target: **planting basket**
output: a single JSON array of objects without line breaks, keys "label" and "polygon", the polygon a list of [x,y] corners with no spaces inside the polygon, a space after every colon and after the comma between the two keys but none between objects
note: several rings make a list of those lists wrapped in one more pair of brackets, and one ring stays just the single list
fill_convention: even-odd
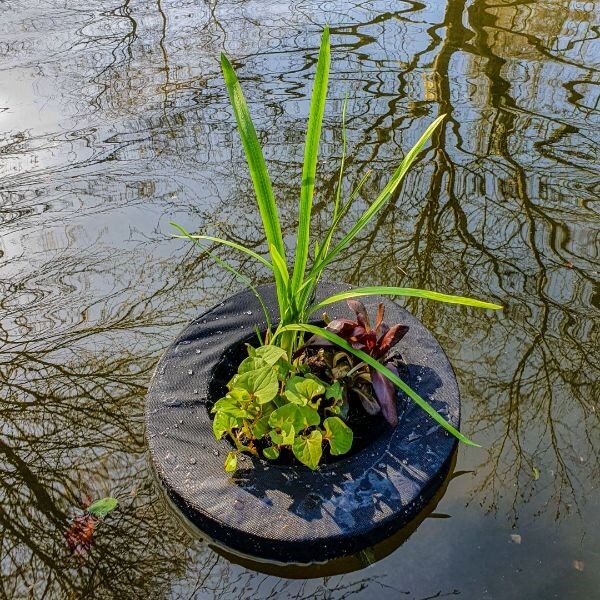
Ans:
[{"label": "planting basket", "polygon": [[[226,439],[218,441],[213,437],[210,410],[238,366],[231,361],[232,350],[245,341],[255,341],[254,328],[267,328],[259,302],[251,292],[245,291],[229,298],[191,322],[162,356],[151,381],[146,400],[147,437],[153,466],[171,499],[186,517],[218,545],[256,559],[287,563],[306,564],[354,554],[387,538],[416,517],[445,479],[457,441],[399,390],[397,395],[399,422],[395,429],[383,424],[379,435],[357,453],[313,471],[300,464],[279,465],[261,458],[246,457],[233,475],[224,472],[223,460],[232,447]],[[406,363],[406,382],[458,429],[460,418],[460,400],[455,374],[440,345],[420,321],[392,301],[379,297],[362,298],[370,314],[374,314],[379,301],[386,304],[386,323],[404,323],[411,329],[397,347]],[[273,324],[278,320],[276,296],[272,285],[258,288],[268,308]],[[328,307],[329,317],[354,317],[344,302]],[[350,287],[324,284],[317,290],[319,299]]]}]

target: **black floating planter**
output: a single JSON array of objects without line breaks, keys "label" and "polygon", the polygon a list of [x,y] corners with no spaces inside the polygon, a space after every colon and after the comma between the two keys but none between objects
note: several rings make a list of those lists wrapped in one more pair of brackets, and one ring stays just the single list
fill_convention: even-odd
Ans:
[{"label": "black floating planter", "polygon": [[[399,424],[394,430],[381,420],[371,433],[355,441],[354,453],[312,471],[301,464],[279,465],[263,459],[245,457],[233,476],[224,472],[223,460],[232,447],[226,439],[217,441],[212,434],[211,405],[221,396],[230,377],[234,374],[243,341],[255,341],[254,328],[266,328],[260,305],[252,292],[242,292],[214,307],[189,324],[162,357],[150,385],[146,405],[147,432],[152,460],[166,491],[185,516],[218,545],[256,559],[285,563],[306,564],[351,555],[385,540],[417,517],[446,479],[457,441],[401,392],[397,393]],[[388,299],[373,297],[362,299],[373,314],[379,301],[386,303],[386,322],[409,324],[409,332],[398,347],[406,366],[405,381],[458,429],[460,418],[460,401],[457,383],[449,361],[437,341],[418,319]],[[274,288],[267,286],[259,288],[275,324],[278,318]],[[352,316],[344,302],[328,307],[329,316]],[[348,287],[322,285],[318,296],[324,297]]]}]

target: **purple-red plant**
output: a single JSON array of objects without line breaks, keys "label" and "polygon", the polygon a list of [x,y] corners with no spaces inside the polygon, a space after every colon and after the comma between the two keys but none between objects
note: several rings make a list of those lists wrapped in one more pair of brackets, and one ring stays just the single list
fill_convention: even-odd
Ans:
[{"label": "purple-red plant", "polygon": [[[334,319],[327,324],[326,329],[346,340],[352,347],[368,354],[392,371],[395,375],[399,376],[398,370],[389,355],[390,351],[406,334],[409,330],[408,326],[399,324],[389,327],[383,322],[385,309],[383,303],[379,303],[374,327],[372,327],[365,307],[359,300],[347,300],[348,307],[356,313],[356,320],[346,319]],[[372,403],[363,394],[359,394],[364,408],[372,414],[380,410],[385,419],[394,427],[398,422],[397,415],[394,384],[372,367],[368,367],[371,383],[378,406],[373,407]],[[314,346],[327,347],[334,346],[331,342],[314,335],[305,346]],[[355,371],[358,365],[350,370]]]}]

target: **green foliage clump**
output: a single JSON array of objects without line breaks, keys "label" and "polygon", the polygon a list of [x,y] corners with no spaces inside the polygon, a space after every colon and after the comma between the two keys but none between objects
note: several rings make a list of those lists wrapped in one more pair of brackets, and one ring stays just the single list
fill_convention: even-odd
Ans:
[{"label": "green foliage clump", "polygon": [[309,372],[309,367],[296,361],[290,362],[285,351],[277,346],[267,345],[256,348],[248,345],[248,355],[239,366],[238,371],[228,383],[226,395],[217,401],[211,409],[214,414],[213,431],[216,438],[221,439],[226,433],[237,448],[229,453],[225,461],[225,470],[229,472],[236,470],[238,453],[245,452],[275,461],[283,451],[291,451],[298,461],[315,470],[322,458],[324,442],[332,455],[341,455],[350,451],[354,433],[338,415],[343,409],[344,399],[339,381],[328,384]]}]

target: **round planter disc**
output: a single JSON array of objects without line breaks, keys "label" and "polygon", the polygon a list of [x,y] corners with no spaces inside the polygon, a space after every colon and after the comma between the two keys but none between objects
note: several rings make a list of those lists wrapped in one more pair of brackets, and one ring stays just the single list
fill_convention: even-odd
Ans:
[{"label": "round planter disc", "polygon": [[[303,564],[354,554],[385,539],[413,519],[441,485],[449,468],[456,440],[401,392],[397,394],[399,421],[397,428],[386,426],[372,444],[353,455],[312,471],[302,465],[287,466],[248,456],[238,462],[238,470],[232,475],[224,472],[223,461],[232,447],[226,439],[218,441],[213,437],[210,407],[218,398],[210,396],[215,387],[215,372],[223,372],[223,361],[229,362],[228,350],[251,338],[255,325],[261,330],[267,328],[259,302],[251,292],[242,292],[227,299],[190,323],[163,355],[150,384],[146,401],[147,436],[153,464],[171,499],[191,522],[218,544],[234,551],[260,559]],[[408,367],[407,383],[457,429],[460,421],[460,399],[455,375],[440,345],[419,320],[387,298],[362,298],[370,315],[374,315],[379,301],[386,304],[385,322],[391,325],[398,323],[409,325],[409,331],[397,347]],[[277,303],[272,285],[259,288],[275,324],[278,318]],[[354,317],[344,302],[328,306],[329,317]],[[323,284],[318,291],[319,299],[350,288]],[[238,366],[232,364],[228,370],[232,375]]]}]

